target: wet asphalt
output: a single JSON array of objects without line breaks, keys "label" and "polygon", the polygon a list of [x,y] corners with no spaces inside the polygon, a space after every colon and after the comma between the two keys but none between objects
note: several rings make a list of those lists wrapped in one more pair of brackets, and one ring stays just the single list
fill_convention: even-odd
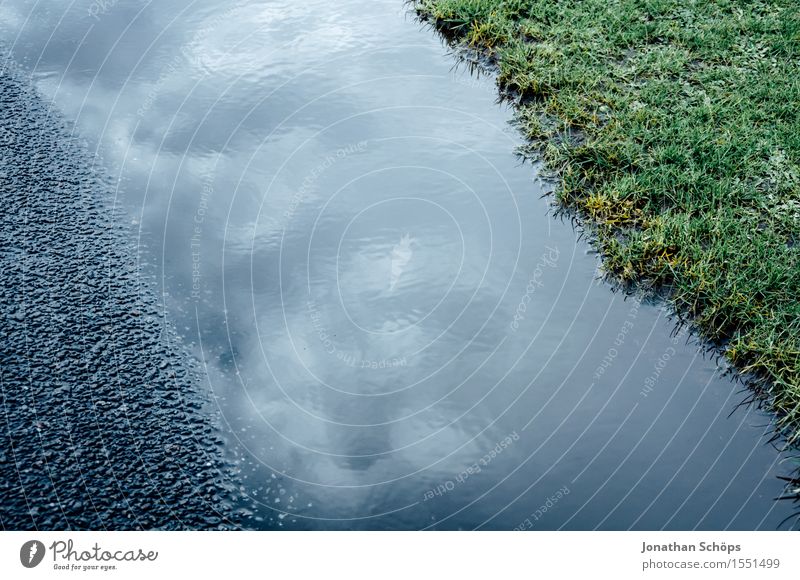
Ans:
[{"label": "wet asphalt", "polygon": [[94,158],[36,92],[26,77],[7,67],[0,77],[0,328],[0,524],[5,530],[156,529],[212,529],[240,527],[242,519],[233,506],[242,504],[233,464],[224,459],[217,426],[219,415],[204,388],[199,371],[160,312],[158,297],[136,261],[135,234],[129,231],[113,206],[114,186],[94,167]]}]

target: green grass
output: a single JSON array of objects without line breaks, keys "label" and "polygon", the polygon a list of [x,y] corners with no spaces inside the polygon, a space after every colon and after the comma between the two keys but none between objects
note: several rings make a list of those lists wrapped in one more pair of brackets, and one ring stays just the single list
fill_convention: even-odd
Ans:
[{"label": "green grass", "polygon": [[780,428],[792,442],[800,441],[800,6],[796,0],[755,1],[627,0],[418,0],[413,2],[418,14],[455,43],[478,49],[497,64],[499,88],[514,98],[519,123],[534,151],[559,178],[557,200],[593,230],[608,272],[621,283],[665,290],[676,311],[692,319],[701,334],[724,352],[777,414]]}]

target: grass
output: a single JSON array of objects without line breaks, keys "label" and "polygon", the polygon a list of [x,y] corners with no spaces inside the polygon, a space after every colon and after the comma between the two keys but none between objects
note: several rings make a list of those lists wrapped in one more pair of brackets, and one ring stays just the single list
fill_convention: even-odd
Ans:
[{"label": "grass", "polygon": [[557,201],[592,229],[608,273],[622,283],[664,290],[677,312],[692,320],[699,333],[724,353],[778,417],[778,426],[792,444],[800,441],[800,10],[797,0],[755,1],[751,0],[415,0],[416,13],[457,44],[479,50],[496,67],[498,86],[515,102],[517,119],[533,153],[558,177]]}]

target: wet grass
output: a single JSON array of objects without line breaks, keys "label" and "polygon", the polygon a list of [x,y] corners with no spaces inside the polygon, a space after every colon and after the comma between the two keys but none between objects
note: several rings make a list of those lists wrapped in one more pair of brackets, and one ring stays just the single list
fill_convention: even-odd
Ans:
[{"label": "wet grass", "polygon": [[527,153],[541,159],[558,178],[557,201],[592,229],[608,273],[621,283],[663,291],[678,313],[693,321],[698,332],[718,348],[752,384],[761,399],[777,414],[779,427],[791,444],[800,440],[800,8],[796,0],[753,1],[627,0],[419,0],[412,2],[418,14],[456,44],[476,49],[496,67],[499,89],[515,101],[518,122],[530,145]]}]

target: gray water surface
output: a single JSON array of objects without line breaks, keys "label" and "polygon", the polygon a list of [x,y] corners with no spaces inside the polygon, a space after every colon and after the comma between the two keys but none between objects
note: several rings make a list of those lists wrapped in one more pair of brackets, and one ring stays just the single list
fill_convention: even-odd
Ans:
[{"label": "gray water surface", "polygon": [[769,444],[769,417],[737,405],[745,396],[685,332],[677,332],[665,309],[614,292],[599,279],[598,260],[569,224],[554,218],[531,166],[520,164],[511,152],[518,142],[509,111],[495,103],[494,81],[459,71],[438,38],[407,15],[401,0],[218,3],[207,0],[33,2],[9,0],[0,3],[0,30],[14,60],[31,72],[39,89],[97,151],[97,163],[118,180],[118,200],[138,227],[140,260],[157,274],[169,318],[193,348],[224,418],[227,453],[239,462],[252,527],[295,529],[597,529],[774,529],[794,508],[775,500],[789,467]]}]

